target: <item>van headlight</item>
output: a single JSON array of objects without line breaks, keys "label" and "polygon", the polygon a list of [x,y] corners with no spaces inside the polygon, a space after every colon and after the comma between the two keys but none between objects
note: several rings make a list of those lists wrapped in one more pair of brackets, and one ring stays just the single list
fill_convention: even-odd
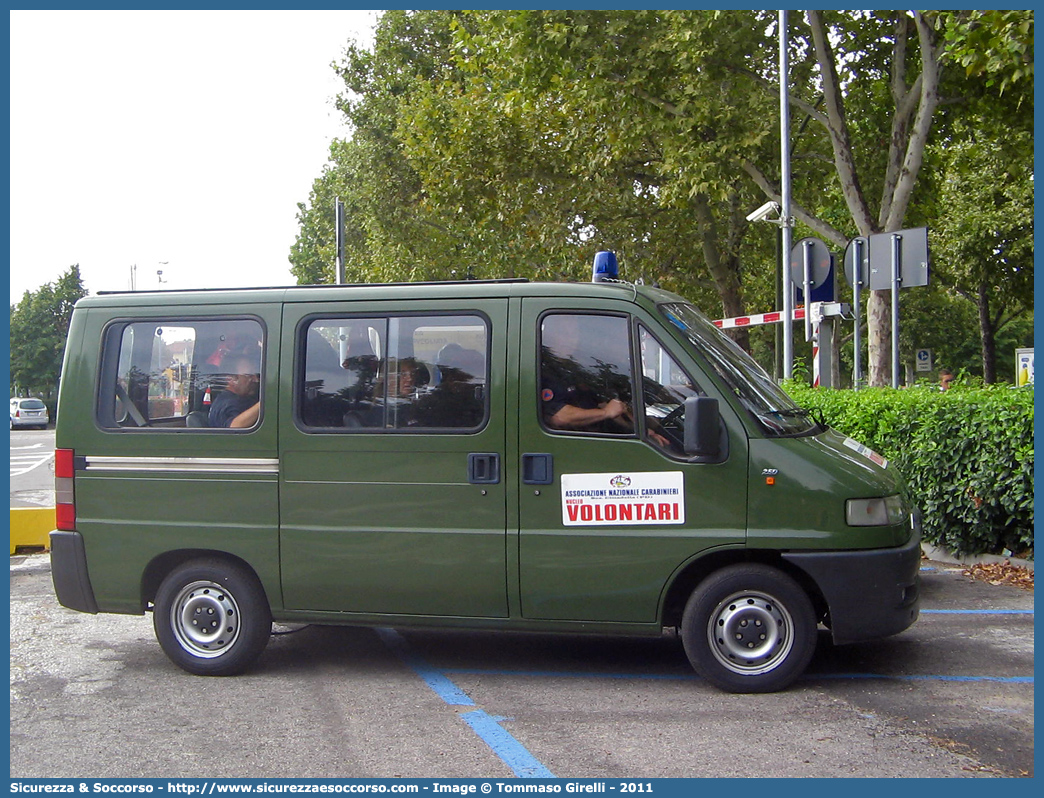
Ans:
[{"label": "van headlight", "polygon": [[861,527],[870,526],[890,526],[902,523],[907,515],[902,499],[897,494],[888,497],[864,499],[849,499],[846,503],[846,520],[848,525]]}]

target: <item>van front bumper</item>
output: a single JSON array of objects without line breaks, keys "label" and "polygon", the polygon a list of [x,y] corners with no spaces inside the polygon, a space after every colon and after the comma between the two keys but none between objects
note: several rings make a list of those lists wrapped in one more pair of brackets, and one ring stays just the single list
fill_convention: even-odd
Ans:
[{"label": "van front bumper", "polygon": [[827,603],[829,625],[835,644],[847,644],[877,639],[901,632],[913,624],[919,616],[920,561],[921,557],[920,534],[917,530],[905,546],[890,549],[801,553],[793,552],[784,554],[783,558],[810,576],[817,584]]},{"label": "van front bumper", "polygon": [[53,530],[50,534],[51,564],[52,579],[57,599],[61,605],[74,610],[96,614],[98,610],[89,577],[83,537],[78,532]]}]

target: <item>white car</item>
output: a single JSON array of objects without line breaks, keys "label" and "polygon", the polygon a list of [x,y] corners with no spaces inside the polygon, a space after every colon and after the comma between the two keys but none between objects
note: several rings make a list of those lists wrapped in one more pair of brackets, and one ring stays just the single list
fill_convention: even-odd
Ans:
[{"label": "white car", "polygon": [[10,401],[10,428],[23,427],[36,427],[40,429],[46,429],[49,419],[47,408],[43,401],[34,397],[13,397]]}]

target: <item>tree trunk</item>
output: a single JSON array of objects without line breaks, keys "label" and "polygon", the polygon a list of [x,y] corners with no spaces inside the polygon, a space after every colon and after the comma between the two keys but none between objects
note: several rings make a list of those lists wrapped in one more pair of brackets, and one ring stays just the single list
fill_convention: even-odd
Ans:
[{"label": "tree trunk", "polygon": [[870,291],[867,303],[867,324],[868,364],[867,385],[873,387],[888,387],[891,383],[891,327],[890,320],[891,296],[889,291]]},{"label": "tree trunk", "polygon": [[[937,108],[942,46],[931,22],[919,12],[912,12],[912,19],[903,12],[896,13],[894,45],[890,66],[890,89],[893,106],[891,133],[886,160],[886,178],[877,219],[873,219],[859,179],[859,173],[845,113],[844,94],[828,29],[821,12],[807,11],[807,19],[823,85],[823,112],[794,100],[796,104],[824,126],[832,145],[835,168],[847,206],[861,236],[901,229],[917,181],[934,113]],[[891,358],[890,291],[871,291],[867,301],[868,350],[868,385],[886,386],[891,384]],[[917,59],[913,59],[908,52],[908,39],[915,32],[918,43]]]},{"label": "tree trunk", "polygon": [[[702,240],[702,248],[706,267],[714,283],[722,303],[723,317],[728,318],[745,315],[744,304],[737,260],[722,251],[716,223],[707,198],[701,195],[695,198],[695,209],[698,229]],[[749,353],[750,349],[748,328],[732,328],[725,331],[739,346]]]}]

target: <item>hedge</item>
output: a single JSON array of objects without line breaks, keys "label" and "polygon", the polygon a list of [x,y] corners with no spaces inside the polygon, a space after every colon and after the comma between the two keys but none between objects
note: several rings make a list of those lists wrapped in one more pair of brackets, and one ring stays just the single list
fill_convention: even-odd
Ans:
[{"label": "hedge", "polygon": [[952,388],[944,393],[935,387],[913,387],[905,389],[871,388],[858,391],[813,389],[802,383],[788,382],[784,387],[796,402],[819,416],[823,422],[868,446],[894,463],[905,478],[911,501],[921,509],[924,540],[964,555],[1012,553],[1021,557],[1033,558],[1034,503],[1034,408],[1032,387],[991,386],[983,388]]}]

